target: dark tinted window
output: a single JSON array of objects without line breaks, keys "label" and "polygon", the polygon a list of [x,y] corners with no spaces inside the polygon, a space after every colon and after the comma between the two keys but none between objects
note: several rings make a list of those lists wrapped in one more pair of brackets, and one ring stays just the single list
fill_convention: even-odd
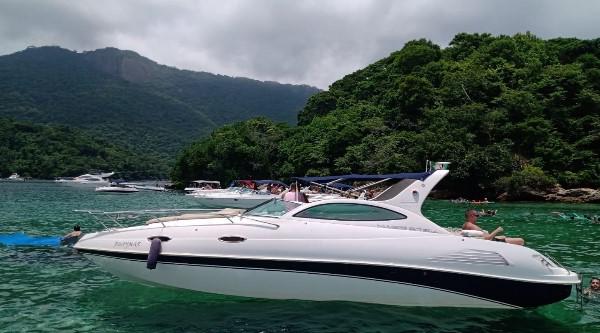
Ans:
[{"label": "dark tinted window", "polygon": [[340,203],[333,203],[331,204],[327,204],[315,206],[302,211],[296,214],[296,217],[320,219],[333,220],[358,221],[398,220],[407,218],[402,214],[383,208],[362,204]]}]

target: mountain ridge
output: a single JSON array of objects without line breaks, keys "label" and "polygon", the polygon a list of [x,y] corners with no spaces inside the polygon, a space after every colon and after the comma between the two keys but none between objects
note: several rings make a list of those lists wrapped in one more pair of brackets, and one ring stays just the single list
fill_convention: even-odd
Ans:
[{"label": "mountain ridge", "polygon": [[156,155],[171,159],[186,145],[221,125],[258,116],[264,116],[277,121],[295,123],[298,111],[303,107],[307,99],[319,90],[313,87],[288,85],[242,78],[236,78],[205,72],[195,72],[162,65],[133,51],[105,48],[92,51],[77,52],[56,46],[28,47],[30,48],[7,55],[0,56],[0,116],[42,124],[66,125],[82,129],[93,135],[135,151]]}]

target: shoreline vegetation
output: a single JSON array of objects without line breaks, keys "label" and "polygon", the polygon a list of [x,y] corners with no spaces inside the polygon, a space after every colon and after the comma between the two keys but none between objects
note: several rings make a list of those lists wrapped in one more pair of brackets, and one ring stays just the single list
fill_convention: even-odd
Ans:
[{"label": "shoreline vegetation", "polygon": [[[181,187],[195,179],[214,179],[225,183],[233,179],[288,179],[293,176],[315,176],[354,173],[376,174],[424,170],[424,160],[451,161],[451,174],[438,186],[447,198],[494,198],[498,200],[520,200],[600,203],[600,39],[584,40],[573,38],[541,39],[529,33],[521,33],[513,36],[460,33],[444,48],[424,39],[408,42],[398,51],[333,83],[328,90],[312,95],[299,113],[297,126],[276,122],[264,117],[223,125],[181,150],[175,162],[163,160],[159,163],[172,165],[171,180]],[[42,149],[23,149],[13,143],[12,151],[2,152],[4,156],[22,155],[20,164],[0,164],[2,177],[14,172],[31,176],[66,176],[30,170],[47,164],[35,162],[51,155],[58,164],[66,161]],[[32,140],[35,147],[45,147],[44,139]],[[86,155],[80,150],[66,150],[63,154]],[[29,131],[10,124],[19,134]],[[101,152],[90,152],[92,158],[100,158]],[[113,147],[108,150],[116,153],[119,148]],[[105,169],[117,170],[112,164]],[[3,139],[11,144],[9,135]]]},{"label": "shoreline vegetation", "polygon": [[600,184],[600,39],[559,38],[543,40],[529,33],[522,33],[511,36],[460,33],[444,49],[425,39],[410,41],[399,51],[333,83],[328,90],[313,95],[298,116],[298,126],[293,127],[260,118],[224,126],[189,146],[180,154],[172,173],[172,181],[182,184],[193,179],[210,179],[223,180],[249,177],[279,179],[302,175],[312,176],[354,173],[387,173],[422,170],[425,159],[450,161],[452,173],[438,187],[456,197],[575,202],[599,202],[597,190]]}]

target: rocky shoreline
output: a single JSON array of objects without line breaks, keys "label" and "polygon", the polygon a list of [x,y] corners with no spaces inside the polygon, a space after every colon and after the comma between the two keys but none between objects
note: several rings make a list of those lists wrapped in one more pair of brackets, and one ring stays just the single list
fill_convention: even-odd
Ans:
[{"label": "rocky shoreline", "polygon": [[552,202],[575,203],[600,203],[600,190],[589,188],[583,188],[565,189],[559,186],[557,186],[547,191],[540,191],[529,189],[523,189],[518,195],[511,195],[505,192],[497,197],[497,201],[541,201]]}]

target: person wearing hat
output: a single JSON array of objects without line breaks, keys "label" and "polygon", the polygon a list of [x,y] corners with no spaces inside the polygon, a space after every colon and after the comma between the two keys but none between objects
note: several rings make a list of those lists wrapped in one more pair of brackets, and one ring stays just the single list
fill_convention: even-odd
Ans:
[{"label": "person wearing hat", "polygon": [[463,230],[474,230],[483,232],[483,238],[487,240],[491,240],[500,242],[504,242],[517,245],[524,245],[525,242],[523,238],[511,238],[503,236],[497,236],[504,231],[502,227],[496,228],[493,232],[489,233],[481,228],[477,224],[477,220],[480,214],[475,210],[470,209],[465,212],[465,222],[462,227]]}]

